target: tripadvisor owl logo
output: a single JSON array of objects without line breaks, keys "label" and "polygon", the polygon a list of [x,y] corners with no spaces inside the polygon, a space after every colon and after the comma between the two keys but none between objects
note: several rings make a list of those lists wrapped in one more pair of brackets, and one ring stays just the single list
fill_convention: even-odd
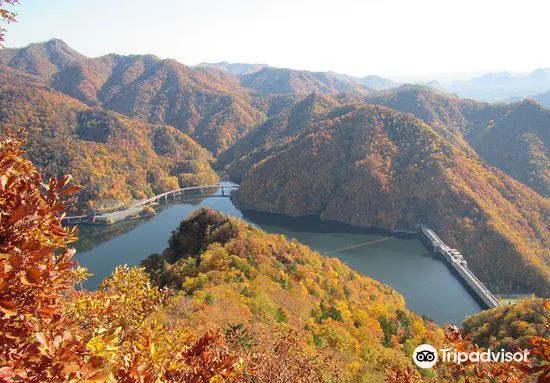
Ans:
[{"label": "tripadvisor owl logo", "polygon": [[437,363],[438,359],[438,353],[436,349],[432,346],[428,344],[423,344],[415,348],[413,355],[413,360],[415,364],[419,367],[424,369],[431,368]]},{"label": "tripadvisor owl logo", "polygon": [[[462,352],[452,349],[440,349],[442,362],[460,364],[468,362],[473,363],[500,363],[521,362],[528,363],[530,352],[527,350],[515,352],[508,352],[502,349],[498,351],[494,351],[490,349],[484,351]],[[415,348],[412,358],[415,364],[422,369],[432,368],[438,361],[438,351],[431,345],[427,344],[423,344]]]}]

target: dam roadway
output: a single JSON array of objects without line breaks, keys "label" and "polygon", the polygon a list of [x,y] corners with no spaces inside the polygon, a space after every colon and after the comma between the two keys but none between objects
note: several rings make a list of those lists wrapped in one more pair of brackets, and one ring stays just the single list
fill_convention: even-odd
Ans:
[{"label": "dam roadway", "polygon": [[442,255],[445,260],[462,278],[465,282],[488,308],[492,308],[501,306],[499,301],[469,269],[466,261],[458,250],[450,248],[441,240],[433,230],[423,224],[419,224],[418,229],[424,240],[428,242],[433,247],[433,251]]}]

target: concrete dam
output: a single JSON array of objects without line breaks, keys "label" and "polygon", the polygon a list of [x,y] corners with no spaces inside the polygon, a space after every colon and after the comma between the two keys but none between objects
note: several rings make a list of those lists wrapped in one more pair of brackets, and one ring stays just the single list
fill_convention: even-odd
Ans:
[{"label": "concrete dam", "polygon": [[419,224],[418,228],[421,235],[425,241],[431,244],[433,251],[442,255],[445,261],[461,276],[464,281],[488,308],[492,308],[502,306],[498,300],[484,285],[473,273],[467,266],[467,262],[459,251],[448,246],[441,240],[433,230],[423,224]]}]

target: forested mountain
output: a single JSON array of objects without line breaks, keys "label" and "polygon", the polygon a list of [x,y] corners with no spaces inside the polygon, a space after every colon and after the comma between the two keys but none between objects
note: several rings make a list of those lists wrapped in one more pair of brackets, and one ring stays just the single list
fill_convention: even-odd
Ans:
[{"label": "forested mountain", "polygon": [[37,76],[42,82],[91,106],[101,106],[150,123],[166,123],[188,134],[214,153],[221,152],[264,119],[263,113],[252,107],[252,100],[247,90],[240,87],[237,77],[217,71],[204,68],[193,69],[173,60],[161,60],[153,55],[129,56],[109,55],[97,58],[88,58],[77,53],[60,40],[53,40],[19,49],[0,50],[0,64]]},{"label": "forested mountain", "polygon": [[322,256],[297,242],[280,235],[267,234],[244,222],[209,209],[201,209],[183,221],[169,240],[169,247],[160,255],[155,253],[142,263],[150,273],[155,284],[174,288],[182,292],[167,313],[170,321],[183,321],[200,333],[208,328],[247,328],[250,335],[257,334],[267,340],[279,331],[295,332],[300,342],[309,345],[307,349],[313,361],[326,352],[329,362],[320,366],[326,373],[336,369],[338,382],[383,381],[385,364],[411,365],[410,354],[421,341],[440,345],[443,341],[442,331],[432,322],[427,322],[407,309],[403,297],[388,286],[359,274],[336,259]]},{"label": "forested mountain", "polygon": [[369,87],[357,79],[347,76],[338,75],[328,72],[314,72],[295,70],[291,69],[266,67],[256,72],[241,76],[241,83],[243,86],[253,90],[261,94],[280,94],[289,93],[306,95],[312,93],[317,93],[334,95],[340,93],[351,93],[357,95],[367,95],[370,91]]},{"label": "forested mountain", "polygon": [[512,305],[507,305],[482,312],[478,314],[468,317],[463,324],[464,334],[474,343],[482,347],[496,350],[503,349],[507,350],[526,349],[532,347],[531,340],[534,335],[538,335],[547,339],[550,339],[550,300],[538,299],[526,299]]},{"label": "forested mountain", "polygon": [[549,159],[550,111],[530,101],[512,104],[488,104],[449,95],[427,87],[404,85],[399,88],[374,95],[368,98],[367,102],[383,105],[405,112],[411,113],[427,123],[452,142],[472,155],[480,155],[482,159],[504,171],[508,174],[544,196],[548,196],[550,164]]},{"label": "forested mountain", "polygon": [[11,67],[36,76],[43,80],[50,79],[61,70],[76,63],[83,63],[89,59],[72,49],[60,39],[53,39],[43,43],[35,43],[23,48],[2,49],[0,52],[0,62],[4,65]]},{"label": "forested mountain", "polygon": [[[113,72],[117,75],[112,84],[108,81],[101,90],[105,107],[133,117],[154,123],[163,122],[173,126],[192,137],[215,154],[224,150],[264,119],[264,115],[251,106],[252,101],[247,92],[239,86],[237,80],[229,76],[221,77],[216,72],[205,69],[192,69],[172,60],[157,61],[150,66],[142,69],[143,63],[125,62],[127,58],[123,58]],[[125,79],[129,73],[136,77],[131,79]],[[135,73],[134,65],[138,65],[138,73]]]},{"label": "forested mountain", "polygon": [[[264,123],[244,137],[226,152],[219,156],[216,166],[227,167],[229,174],[235,180],[240,180],[245,172],[260,161],[292,142],[298,132],[304,128],[306,122],[313,117],[311,111],[319,117],[338,105],[365,103],[369,103],[387,106],[400,111],[411,113],[428,123],[441,134],[474,156],[476,155],[465,138],[472,130],[487,126],[492,117],[505,113],[498,108],[490,105],[469,100],[463,100],[425,86],[409,85],[403,85],[398,88],[381,92],[368,96],[365,100],[360,96],[356,96],[340,94],[331,98],[327,96],[313,95],[289,107]],[[318,107],[313,109],[306,105],[316,100]],[[285,127],[280,124],[291,124]]]},{"label": "forested mountain", "polygon": [[472,127],[470,122],[463,113],[463,109],[470,110],[478,110],[490,106],[488,104],[467,100],[461,99],[430,87],[424,86],[407,84],[397,88],[377,93],[367,98],[366,102],[379,105],[383,105],[404,112],[411,113],[422,120],[428,123],[450,139],[466,135]]},{"label": "forested mountain", "polygon": [[214,68],[220,69],[228,72],[232,74],[240,76],[240,75],[244,75],[256,72],[269,66],[265,64],[257,64],[237,63],[219,62],[217,63],[201,63],[197,65],[197,67]]},{"label": "forested mountain", "polygon": [[478,276],[496,290],[528,290],[547,297],[550,293],[550,255],[547,242],[549,206],[548,200],[498,170],[489,167],[443,138],[430,127],[414,117],[381,106],[357,106],[334,109],[325,119],[312,122],[289,147],[262,162],[244,178],[236,195],[237,202],[247,208],[290,215],[314,215],[363,227],[400,228],[413,229],[418,219],[423,218],[449,244],[461,250]]},{"label": "forested mountain", "polygon": [[[325,94],[345,98],[347,93],[348,102],[361,102],[366,95],[367,102],[388,106],[401,111],[410,112],[427,122],[455,144],[474,155],[471,145],[488,162],[498,167],[547,197],[547,142],[543,133],[531,134],[531,121],[540,128],[547,126],[545,113],[538,113],[532,108],[521,108],[512,113],[513,106],[487,104],[458,98],[428,87],[407,85],[367,95],[371,88],[383,88],[395,85],[375,76],[359,79],[330,72],[321,73],[266,67],[240,77],[217,69],[187,67],[173,60],[163,60],[151,55],[129,56],[109,55],[97,58],[88,58],[73,50],[62,41],[56,39],[19,49],[5,49],[0,52],[0,81],[7,84],[24,86],[27,82],[40,83],[73,97],[91,106],[100,106],[146,122],[168,124],[187,134],[218,156],[268,118],[277,114],[310,93]],[[506,128],[506,115],[514,115],[515,121],[521,119],[526,123],[511,127],[517,134],[515,139]],[[508,148],[506,158],[501,158],[503,153],[491,153],[490,145]],[[501,121],[491,135],[487,133],[495,121]],[[224,155],[220,163],[225,165],[230,155]],[[236,147],[245,150],[247,139]]]},{"label": "forested mountain", "polygon": [[399,85],[395,82],[391,80],[379,76],[373,75],[369,75],[371,76],[362,77],[360,80],[368,87],[375,90],[381,90],[390,89],[398,86]]},{"label": "forested mountain", "polygon": [[[397,88],[377,93],[368,97],[366,102],[392,108],[402,112],[411,113],[428,124],[438,132],[453,143],[474,156],[476,155],[464,137],[473,129],[473,125],[484,125],[496,113],[492,105],[469,100],[461,99],[436,89],[426,86],[405,84]],[[472,123],[465,114],[471,113],[474,117],[480,120]],[[488,109],[487,113],[483,114],[478,111]]]},{"label": "forested mountain", "polygon": [[503,170],[509,175],[529,186],[545,197],[550,197],[550,162],[548,148],[550,148],[550,110],[533,101],[526,100],[508,108],[505,114],[493,120],[490,120],[485,128],[480,128],[472,132],[468,138],[475,150],[487,161]]},{"label": "forested mountain", "polygon": [[479,156],[490,164],[499,168],[544,196],[548,196],[548,174],[550,167],[548,160],[548,136],[550,129],[550,117],[546,109],[529,102],[493,105],[459,98],[425,86],[405,85],[398,88],[377,93],[367,97],[366,102],[360,96],[342,94],[332,97],[315,95],[291,105],[252,131],[227,151],[218,157],[217,166],[226,169],[233,180],[240,181],[244,173],[264,159],[287,146],[292,142],[307,120],[314,117],[308,113],[307,104],[313,100],[325,100],[325,106],[310,110],[318,116],[336,106],[353,103],[370,103],[387,106],[400,111],[411,113],[426,122],[439,133],[473,157]]},{"label": "forested mountain", "polygon": [[19,130],[22,138],[26,139],[27,156],[47,175],[72,174],[81,188],[76,194],[73,209],[80,212],[100,207],[105,199],[127,201],[133,198],[140,198],[180,187],[210,184],[215,184],[219,179],[209,164],[213,161],[211,154],[186,135],[174,128],[166,125],[152,125],[99,108],[89,107],[74,99],[57,92],[49,92],[40,85],[32,86],[28,84],[24,87],[5,85],[0,86],[0,121],[4,129]]},{"label": "forested mountain", "polygon": [[217,158],[216,167],[224,169],[232,180],[239,182],[246,173],[263,160],[289,146],[299,135],[307,124],[311,121],[322,116],[336,107],[355,102],[360,102],[360,98],[349,95],[332,96],[316,94],[311,94],[300,101],[291,105],[253,130]]}]

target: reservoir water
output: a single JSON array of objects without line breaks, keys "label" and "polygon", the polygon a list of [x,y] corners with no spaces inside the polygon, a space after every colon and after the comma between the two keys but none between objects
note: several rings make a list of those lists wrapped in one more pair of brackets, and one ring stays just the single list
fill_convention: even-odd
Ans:
[{"label": "reservoir water", "polygon": [[122,222],[109,226],[80,226],[76,260],[94,274],[83,286],[92,290],[120,264],[137,265],[150,254],[164,250],[171,232],[178,226],[179,222],[199,207],[207,206],[247,221],[267,232],[281,234],[292,237],[318,251],[339,259],[362,274],[390,285],[404,296],[410,309],[431,318],[438,324],[450,323],[461,324],[466,316],[481,311],[482,307],[444,262],[427,250],[419,239],[398,237],[343,251],[333,251],[386,238],[389,234],[369,232],[341,224],[326,222],[313,218],[294,218],[242,211],[235,207],[229,198],[209,197],[198,200],[191,200],[162,206],[155,216],[144,219]]}]

